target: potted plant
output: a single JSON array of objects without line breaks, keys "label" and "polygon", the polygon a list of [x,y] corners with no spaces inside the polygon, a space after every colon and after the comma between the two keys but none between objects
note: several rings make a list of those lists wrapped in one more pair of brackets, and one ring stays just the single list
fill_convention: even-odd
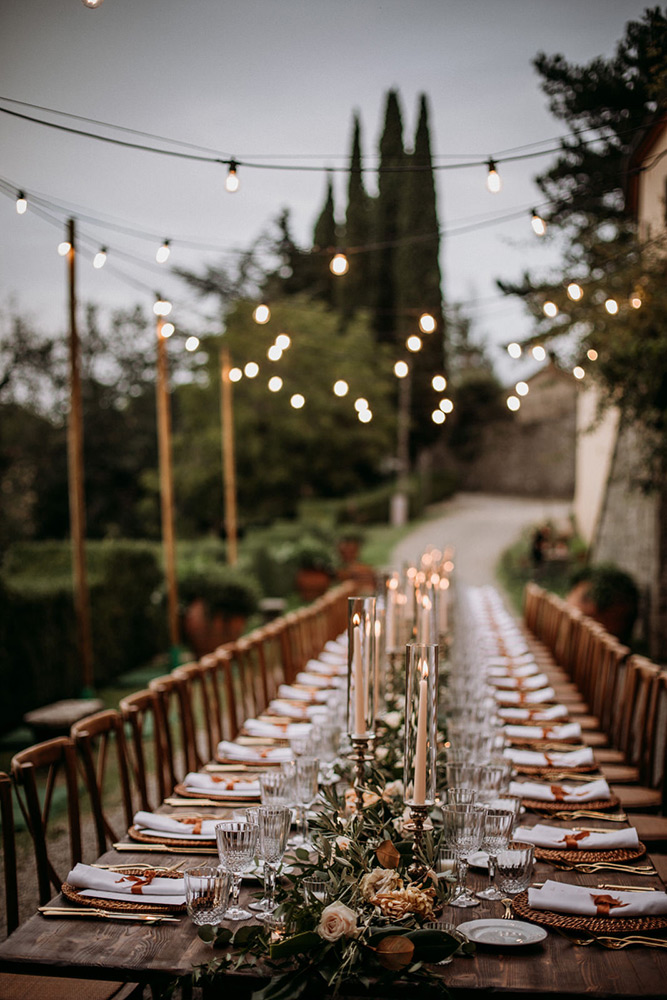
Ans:
[{"label": "potted plant", "polygon": [[630,639],[638,611],[639,599],[638,589],[631,576],[612,564],[599,564],[585,567],[573,575],[567,601],[598,622],[610,633],[627,643]]},{"label": "potted plant", "polygon": [[335,574],[335,562],[331,547],[323,540],[313,537],[305,537],[294,544],[291,555],[296,569],[295,585],[301,599],[305,602],[311,602],[324,593],[330,585]]},{"label": "potted plant", "polygon": [[337,543],[338,553],[344,567],[358,562],[359,555],[364,539],[364,534],[363,530],[355,526],[350,526],[344,528],[339,535]]},{"label": "potted plant", "polygon": [[190,648],[197,657],[204,655],[224,643],[237,640],[243,632],[249,616],[257,610],[259,599],[258,587],[253,579],[233,568],[212,565],[207,568],[190,569],[183,572],[179,579],[179,592],[183,609],[183,631]]}]

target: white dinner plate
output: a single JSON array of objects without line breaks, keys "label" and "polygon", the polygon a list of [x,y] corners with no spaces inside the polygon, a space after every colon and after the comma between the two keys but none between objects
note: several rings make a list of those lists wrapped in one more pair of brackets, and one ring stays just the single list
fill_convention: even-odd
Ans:
[{"label": "white dinner plate", "polygon": [[488,869],[488,853],[480,850],[472,853],[467,860],[470,867]]},{"label": "white dinner plate", "polygon": [[547,936],[547,932],[543,927],[529,923],[512,919],[508,920],[497,918],[489,918],[467,921],[456,926],[458,931],[465,934],[468,939],[475,943],[511,947],[531,945],[543,940]]}]

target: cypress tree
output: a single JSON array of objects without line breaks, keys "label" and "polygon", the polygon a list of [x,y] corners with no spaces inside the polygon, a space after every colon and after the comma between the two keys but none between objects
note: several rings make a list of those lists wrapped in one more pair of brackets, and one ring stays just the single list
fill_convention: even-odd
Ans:
[{"label": "cypress tree", "polygon": [[[366,247],[371,241],[371,200],[364,187],[361,165],[361,141],[359,116],[355,113],[353,120],[353,134],[348,185],[348,200],[345,227],[345,244],[347,248]],[[367,251],[350,256],[350,270],[344,278],[345,283],[342,287],[343,312],[348,318],[359,308],[371,305],[370,286],[370,259]]]},{"label": "cypress tree", "polygon": [[[442,373],[444,366],[444,323],[441,284],[442,279],[439,260],[440,242],[430,138],[427,95],[421,94],[419,104],[419,113],[413,152],[407,162],[416,169],[405,174],[405,196],[402,203],[400,231],[403,237],[414,242],[406,242],[399,247],[395,256],[395,277],[397,320],[397,330],[401,343],[410,333],[420,333],[424,346],[412,359],[413,377],[412,409],[413,443],[417,446],[433,439],[438,432],[431,419],[431,413],[438,401],[430,385],[433,374]],[[436,328],[432,334],[419,332],[418,319],[423,312],[429,313],[435,318]]]},{"label": "cypress tree", "polygon": [[400,213],[405,174],[399,169],[405,165],[402,119],[397,91],[388,91],[384,125],[379,148],[380,153],[378,195],[375,205],[374,242],[380,244],[372,256],[374,301],[373,306],[373,324],[378,340],[395,344],[397,335],[396,322],[397,296],[396,285],[396,242],[400,235]]},{"label": "cypress tree", "polygon": [[336,301],[337,290],[335,284],[338,279],[332,275],[329,269],[329,256],[319,251],[330,251],[332,256],[335,251],[338,237],[335,219],[332,175],[328,174],[325,202],[316,222],[313,233],[313,250],[316,255],[313,260],[314,279],[313,284],[313,295],[333,307]]}]

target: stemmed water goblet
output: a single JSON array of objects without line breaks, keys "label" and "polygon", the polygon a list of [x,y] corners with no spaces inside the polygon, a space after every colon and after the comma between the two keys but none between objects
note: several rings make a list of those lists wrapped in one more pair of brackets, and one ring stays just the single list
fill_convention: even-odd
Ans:
[{"label": "stemmed water goblet", "polygon": [[249,904],[250,909],[256,910],[258,919],[262,919],[275,909],[275,886],[277,871],[286,849],[291,823],[291,809],[285,806],[266,806],[262,805],[256,811],[258,835],[257,843],[259,860],[263,861],[264,897],[258,901]]},{"label": "stemmed water goblet", "polygon": [[460,907],[471,907],[480,904],[466,889],[466,879],[469,855],[480,848],[483,837],[485,812],[483,808],[473,804],[447,805],[443,808],[444,827],[446,842],[456,854],[458,879],[457,886],[460,890],[448,905]]},{"label": "stemmed water goblet", "polygon": [[296,758],[295,765],[295,796],[297,811],[297,824],[298,832],[293,842],[298,846],[311,850],[313,846],[308,839],[308,809],[313,803],[317,796],[319,789],[318,781],[319,775],[319,759],[315,757],[304,757]]},{"label": "stemmed water goblet", "polygon": [[258,824],[243,820],[228,820],[216,824],[216,839],[219,857],[224,869],[232,873],[232,903],[221,918],[229,920],[242,920],[251,918],[254,914],[239,906],[239,897],[241,877],[253,862],[258,839]]},{"label": "stemmed water goblet", "polygon": [[485,889],[477,892],[476,896],[481,899],[495,901],[502,899],[502,895],[495,885],[495,879],[497,860],[497,852],[506,846],[512,834],[514,819],[513,813],[508,811],[487,809],[485,815],[482,848],[488,855],[489,886]]}]

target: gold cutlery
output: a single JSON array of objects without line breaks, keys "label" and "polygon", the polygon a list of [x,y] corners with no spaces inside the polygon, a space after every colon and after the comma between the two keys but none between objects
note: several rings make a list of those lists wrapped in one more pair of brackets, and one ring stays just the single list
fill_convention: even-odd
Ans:
[{"label": "gold cutlery", "polygon": [[509,898],[503,898],[499,901],[501,901],[504,907],[504,911],[501,919],[505,919],[509,920],[513,919],[512,906],[512,900]]},{"label": "gold cutlery", "polygon": [[165,804],[176,807],[188,807],[192,809],[200,806],[228,808],[228,803],[235,805],[244,804],[253,805],[252,801],[245,799],[232,800],[234,799],[217,800],[202,798],[181,798],[174,796],[164,799]]},{"label": "gold cutlery", "polygon": [[148,871],[153,871],[166,873],[178,871],[186,862],[185,860],[175,865],[170,867],[149,865],[144,863],[138,862],[125,865],[92,863],[91,867],[99,869],[120,872],[135,869],[144,869]]},{"label": "gold cutlery", "polygon": [[586,936],[582,937],[580,932],[572,933],[560,928],[554,928],[557,932],[575,945],[586,946],[597,943],[606,949],[619,950],[634,944],[647,947],[662,948],[667,948],[667,941],[647,937],[640,935],[629,935],[621,937],[598,936],[585,931]]},{"label": "gold cutlery", "polygon": [[634,886],[628,885],[603,883],[597,886],[597,888],[611,890],[621,890],[639,892],[654,892],[659,890],[654,887]]},{"label": "gold cutlery", "polygon": [[609,822],[622,822],[627,823],[628,819],[626,813],[606,813],[599,811],[580,809],[560,811],[548,814],[550,818],[559,819],[566,819],[589,818],[600,819]]},{"label": "gold cutlery", "polygon": [[204,769],[209,772],[242,773],[246,773],[250,770],[257,771],[256,767],[252,769],[241,763],[235,764],[229,764],[207,763]]},{"label": "gold cutlery", "polygon": [[657,871],[651,866],[647,865],[634,867],[620,863],[608,862],[582,863],[571,863],[551,861],[550,864],[561,870],[578,871],[587,873],[591,873],[603,870],[609,870],[622,871],[638,875],[645,876],[658,875]]},{"label": "gold cutlery", "polygon": [[206,854],[217,855],[217,849],[203,846],[189,847],[179,847],[158,843],[153,844],[139,843],[113,843],[114,850],[121,851],[144,852],[175,853],[196,854]]},{"label": "gold cutlery", "polygon": [[50,906],[39,906],[39,912],[46,916],[56,916],[80,918],[93,917],[114,920],[135,921],[147,923],[170,922],[180,922],[180,918],[157,914],[112,911],[94,908],[85,909],[81,908]]}]

